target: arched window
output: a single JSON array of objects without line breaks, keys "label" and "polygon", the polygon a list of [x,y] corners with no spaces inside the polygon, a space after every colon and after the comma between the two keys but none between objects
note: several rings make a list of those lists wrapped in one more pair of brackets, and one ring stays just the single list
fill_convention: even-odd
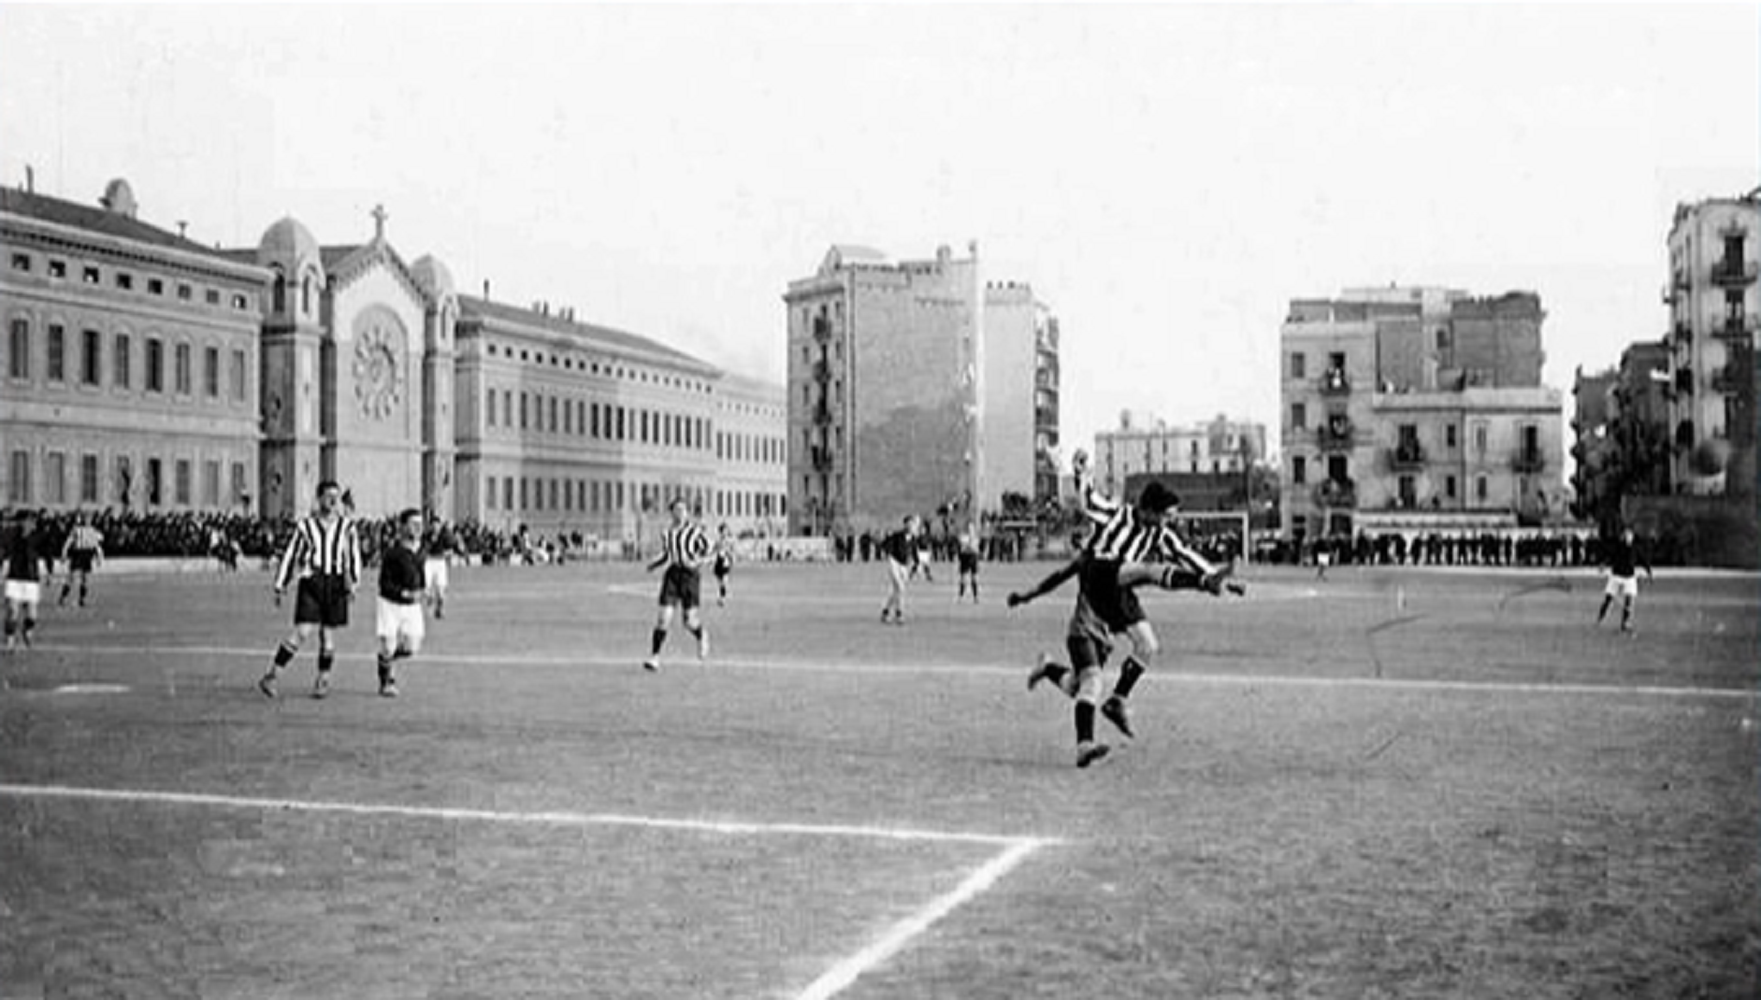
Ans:
[{"label": "arched window", "polygon": [[281,313],[286,310],[287,284],[285,276],[277,269],[272,292],[272,312]]},{"label": "arched window", "polygon": [[312,311],[312,300],[314,285],[313,276],[308,272],[303,279],[301,290],[301,310],[303,315],[310,315]]}]

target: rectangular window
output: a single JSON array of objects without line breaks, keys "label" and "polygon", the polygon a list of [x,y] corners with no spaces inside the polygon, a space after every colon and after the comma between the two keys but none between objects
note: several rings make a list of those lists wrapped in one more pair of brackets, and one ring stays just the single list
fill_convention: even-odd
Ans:
[{"label": "rectangular window", "polygon": [[220,491],[221,487],[220,472],[220,462],[216,460],[210,460],[203,463],[202,500],[203,505],[210,508],[216,508],[220,506]]},{"label": "rectangular window", "polygon": [[1417,502],[1415,477],[1408,475],[1398,476],[1397,487],[1400,506],[1407,508],[1415,507]]},{"label": "rectangular window", "polygon": [[113,342],[113,385],[118,388],[127,389],[131,388],[132,375],[131,366],[132,362],[130,337],[125,334],[117,334]]},{"label": "rectangular window", "polygon": [[116,458],[116,477],[115,481],[117,502],[126,508],[130,503],[130,494],[133,483],[132,463],[128,456],[124,455]]},{"label": "rectangular window", "polygon": [[528,509],[529,501],[529,480],[522,476],[519,480],[519,500],[520,504],[519,509],[524,510]]},{"label": "rectangular window", "polygon": [[[1447,449],[1454,450],[1458,445],[1457,425],[1449,424],[1445,426],[1445,445]],[[1449,495],[1453,496],[1453,492]]]},{"label": "rectangular window", "polygon": [[147,281],[147,290],[149,294],[159,296],[164,294],[164,284],[162,280],[158,278],[149,278]]},{"label": "rectangular window", "polygon": [[244,463],[234,462],[231,466],[231,476],[228,503],[244,505],[248,496],[248,490],[246,484],[246,467]]},{"label": "rectangular window", "polygon": [[82,332],[82,350],[81,367],[83,384],[90,386],[101,386],[101,335],[99,331],[87,329]]},{"label": "rectangular window", "polygon": [[192,286],[186,283],[180,283],[177,287],[177,299],[184,301],[190,301],[193,297],[193,290]]},{"label": "rectangular window", "polygon": [[557,433],[559,424],[558,417],[558,399],[554,396],[548,399],[548,430],[552,433]]},{"label": "rectangular window", "polygon": [[1457,478],[1453,475],[1449,475],[1445,477],[1445,497],[1450,500],[1455,500],[1457,496]]},{"label": "rectangular window", "polygon": [[56,505],[66,504],[66,455],[61,452],[49,452],[46,457],[44,502]]},{"label": "rectangular window", "polygon": [[114,281],[116,288],[124,290],[132,290],[134,282],[132,274],[119,271],[114,273]]},{"label": "rectangular window", "polygon": [[211,306],[216,306],[220,304],[220,294],[217,289],[209,288],[204,291],[204,303]]},{"label": "rectangular window", "polygon": [[1331,352],[1329,355],[1329,370],[1343,372],[1346,366],[1346,355],[1342,352]]},{"label": "rectangular window", "polygon": [[628,408],[620,406],[616,412],[615,439],[619,441],[626,440],[627,418]]},{"label": "rectangular window", "polygon": [[590,436],[594,438],[599,438],[601,433],[600,426],[600,406],[597,402],[590,404],[589,408],[590,424]]},{"label": "rectangular window", "polygon": [[574,434],[574,409],[573,400],[563,402],[563,433],[570,435]]},{"label": "rectangular window", "polygon": [[10,473],[8,484],[7,501],[12,504],[28,504],[33,502],[30,479],[31,465],[29,452],[24,450],[15,450],[11,454]]},{"label": "rectangular window", "polygon": [[1300,402],[1291,404],[1291,423],[1293,430],[1301,431],[1307,428],[1306,405]]},{"label": "rectangular window", "polygon": [[164,392],[164,370],[163,341],[157,338],[148,338],[146,346],[146,389],[150,392]]},{"label": "rectangular window", "polygon": [[1476,499],[1483,502],[1488,499],[1488,481],[1486,476],[1478,476],[1476,479]]},{"label": "rectangular window", "polygon": [[80,476],[80,503],[97,503],[99,499],[99,457],[94,454],[86,454],[81,457]]},{"label": "rectangular window", "polygon": [[231,393],[233,401],[242,403],[248,401],[248,387],[249,383],[248,368],[248,355],[244,349],[234,349],[231,354],[232,361],[231,376]]},{"label": "rectangular window", "polygon": [[491,427],[496,427],[496,394],[494,389],[487,389],[485,395],[485,406],[486,426]]},{"label": "rectangular window", "polygon": [[[520,396],[519,425],[522,430],[528,429],[528,393],[522,392]],[[522,507],[524,507],[524,501],[522,501]]]},{"label": "rectangular window", "polygon": [[50,324],[47,329],[47,379],[55,383],[65,381],[66,373],[65,359],[66,347],[65,329],[61,326]]},{"label": "rectangular window", "polygon": [[86,284],[100,284],[100,273],[98,267],[89,265],[82,268],[82,282]]},{"label": "rectangular window", "polygon": [[232,298],[232,305],[235,310],[244,311],[250,309],[250,300],[245,294],[234,294]]},{"label": "rectangular window", "polygon": [[514,482],[512,477],[503,477],[501,484],[502,488],[502,509],[510,511],[514,510],[513,492],[514,486]]},{"label": "rectangular window", "polygon": [[19,253],[13,253],[10,258],[12,270],[26,272],[30,272],[32,262],[29,254]]},{"label": "rectangular window", "polygon": [[1294,456],[1292,459],[1292,481],[1294,485],[1302,485],[1306,484],[1306,458],[1303,456]]},{"label": "rectangular window", "polygon": [[66,261],[51,259],[48,265],[48,271],[51,277],[59,279],[65,279],[67,272],[67,266]]},{"label": "rectangular window", "polygon": [[154,507],[160,506],[163,500],[162,481],[162,461],[157,457],[147,459],[146,468],[146,496],[148,505]]},{"label": "rectangular window", "polygon": [[1488,430],[1486,424],[1476,424],[1473,429],[1473,440],[1475,453],[1480,456],[1484,456],[1488,447]]},{"label": "rectangular window", "polygon": [[175,501],[177,505],[188,506],[191,501],[191,463],[186,459],[179,459],[175,461],[174,470]]},{"label": "rectangular window", "polygon": [[554,511],[558,509],[558,499],[559,485],[556,479],[549,480],[549,508]]},{"label": "rectangular window", "polygon": [[1306,361],[1304,353],[1296,352],[1291,354],[1290,361],[1290,378],[1298,380],[1306,378]]},{"label": "rectangular window", "polygon": [[30,329],[28,320],[19,318],[11,320],[9,327],[8,360],[8,374],[12,379],[28,379],[30,375]]},{"label": "rectangular window", "polygon": [[174,357],[174,368],[175,390],[178,395],[189,395],[192,391],[192,351],[190,345],[186,343],[180,343],[175,346]]},{"label": "rectangular window", "polygon": [[219,354],[219,348],[210,346],[204,349],[204,363],[203,370],[205,394],[211,399],[218,399],[220,391]]}]

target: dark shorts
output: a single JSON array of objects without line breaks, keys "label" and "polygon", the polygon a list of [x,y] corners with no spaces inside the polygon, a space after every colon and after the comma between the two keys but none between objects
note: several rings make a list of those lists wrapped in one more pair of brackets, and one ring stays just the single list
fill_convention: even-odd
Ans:
[{"label": "dark shorts", "polygon": [[294,624],[316,624],[326,627],[343,627],[349,624],[349,593],[345,577],[338,575],[316,575],[300,579],[297,586]]},{"label": "dark shorts", "polygon": [[1119,584],[1119,564],[1114,562],[1087,560],[1079,571],[1079,580],[1082,593],[1096,616],[1113,633],[1123,632],[1147,618],[1134,591]]},{"label": "dark shorts", "polygon": [[963,574],[977,575],[979,566],[979,559],[976,553],[967,553],[963,552],[958,555],[958,571]]},{"label": "dark shorts", "polygon": [[678,566],[669,566],[665,571],[659,596],[659,605],[664,606],[673,605],[680,606],[688,610],[700,606],[700,594],[701,578],[699,570]]},{"label": "dark shorts", "polygon": [[94,565],[96,554],[94,550],[73,549],[69,553],[69,568],[71,572],[82,573],[90,573]]},{"label": "dark shorts", "polygon": [[729,573],[731,569],[731,564],[728,560],[722,559],[717,559],[713,565],[713,571],[715,576],[720,577],[726,577]]},{"label": "dark shorts", "polygon": [[1080,670],[1103,667],[1112,651],[1111,631],[1095,612],[1085,596],[1080,593],[1067,630],[1066,646],[1073,668]]}]

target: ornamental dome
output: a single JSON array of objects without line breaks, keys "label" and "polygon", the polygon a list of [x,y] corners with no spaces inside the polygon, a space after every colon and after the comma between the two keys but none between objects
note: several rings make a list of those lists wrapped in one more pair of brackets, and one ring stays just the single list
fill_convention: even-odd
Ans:
[{"label": "ornamental dome", "polygon": [[446,266],[432,255],[424,255],[411,265],[411,275],[424,293],[437,303],[443,302],[456,296],[454,280]]},{"label": "ornamental dome", "polygon": [[291,277],[298,274],[308,265],[323,270],[319,245],[308,229],[296,219],[290,216],[274,223],[266,230],[260,240],[257,252],[257,263],[266,266],[279,265],[283,272]]}]

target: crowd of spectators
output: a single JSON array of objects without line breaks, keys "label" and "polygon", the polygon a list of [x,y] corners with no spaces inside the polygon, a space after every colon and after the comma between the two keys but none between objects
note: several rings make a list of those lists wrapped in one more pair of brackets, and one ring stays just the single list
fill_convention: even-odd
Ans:
[{"label": "crowd of spectators", "polygon": [[[1442,533],[1409,534],[1387,533],[1338,536],[1290,542],[1280,540],[1268,543],[1259,553],[1266,562],[1314,564],[1325,554],[1333,564],[1439,566],[1574,567],[1599,565],[1603,557],[1603,541],[1591,531]],[[1662,549],[1640,538],[1641,551],[1664,558],[1668,556]]]}]

